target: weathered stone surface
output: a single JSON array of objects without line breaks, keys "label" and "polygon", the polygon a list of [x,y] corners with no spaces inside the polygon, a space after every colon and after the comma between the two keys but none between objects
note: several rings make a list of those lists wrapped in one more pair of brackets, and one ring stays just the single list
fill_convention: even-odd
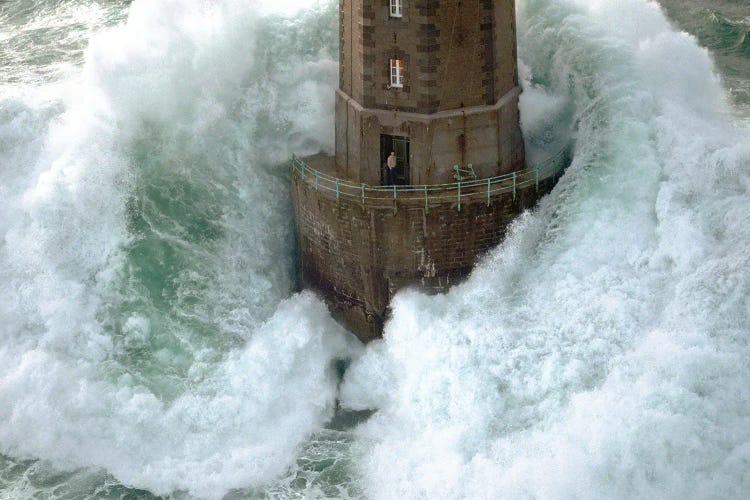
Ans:
[{"label": "weathered stone surface", "polygon": [[[472,164],[480,179],[524,169],[525,155],[519,120],[514,0],[403,0],[403,17],[389,17],[389,0],[340,0],[340,79],[335,104],[335,159],[322,162],[324,172],[353,184],[379,185],[383,177],[384,148],[396,142],[402,146],[408,141],[408,173],[401,174],[412,185],[454,183],[453,166]],[[319,290],[336,316],[364,341],[380,336],[390,300],[399,288],[415,285],[429,291],[443,291],[469,273],[477,258],[500,241],[513,217],[552,187],[552,180],[519,188],[516,193],[491,193],[489,205],[486,195],[462,200],[460,210],[456,200],[413,198],[400,194],[398,201],[371,202],[316,189],[311,177],[293,176],[293,189],[300,259],[300,275],[304,285]],[[393,57],[403,61],[404,77],[403,88],[390,88],[390,61]],[[404,155],[399,168],[406,173]]]},{"label": "weathered stone surface", "polygon": [[[515,0],[403,0],[403,18],[389,17],[389,0],[340,0],[340,89],[366,108],[390,109],[427,114],[458,108],[494,104],[517,85]],[[405,60],[405,87],[401,89],[388,89],[389,59],[395,56]]]},{"label": "weathered stone surface", "polygon": [[519,124],[518,97],[520,89],[515,87],[492,106],[477,106],[428,114],[411,113],[362,107],[359,103],[339,90],[336,95],[336,153],[337,175],[348,180],[376,185],[380,183],[381,170],[380,135],[384,134],[408,137],[410,144],[410,184],[436,184],[453,182],[453,166],[472,163],[479,177],[495,176],[524,168],[524,146]]},{"label": "weathered stone surface", "polygon": [[[524,150],[519,124],[515,20],[514,0],[403,0],[404,14],[402,18],[389,17],[389,0],[341,0],[340,82],[335,111],[337,176],[354,181],[377,184],[381,178],[380,135],[385,134],[410,138],[410,183],[443,183],[452,181],[452,166],[472,163],[481,176],[493,176],[523,168]],[[404,88],[389,88],[389,62],[392,57],[404,61]]]},{"label": "weathered stone surface", "polygon": [[462,200],[460,212],[456,201],[429,202],[426,206],[423,198],[401,199],[396,202],[361,202],[355,199],[342,197],[337,201],[335,193],[315,189],[313,178],[293,175],[293,192],[300,259],[300,275],[304,286],[320,291],[333,314],[364,341],[380,336],[390,300],[399,288],[415,286],[428,291],[441,292],[467,276],[479,257],[501,241],[509,224],[518,213],[534,204],[539,196],[549,191],[553,184],[551,178],[541,182],[538,192],[534,184],[518,190],[514,200],[512,192],[492,194],[488,207],[486,194],[480,189],[476,197]]}]

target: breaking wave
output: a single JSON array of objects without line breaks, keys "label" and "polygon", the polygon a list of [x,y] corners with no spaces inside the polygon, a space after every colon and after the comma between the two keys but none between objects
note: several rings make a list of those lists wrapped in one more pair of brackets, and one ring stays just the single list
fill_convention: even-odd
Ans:
[{"label": "breaking wave", "polygon": [[[469,280],[442,297],[405,291],[396,297],[384,340],[362,347],[333,322],[321,302],[310,293],[296,294],[292,214],[284,162],[291,154],[331,150],[338,23],[335,1],[283,16],[274,9],[294,5],[239,1],[102,3],[50,2],[35,10],[22,1],[0,5],[0,50],[15,59],[0,58],[0,358],[0,489],[11,498],[173,495],[177,497],[562,498],[745,498],[750,490],[749,328],[750,302],[750,136],[737,126],[711,58],[692,37],[674,30],[656,4],[643,0],[519,0],[519,49],[525,90],[521,102],[523,127],[532,153],[575,138],[573,163],[551,195],[517,221],[508,239],[482,260]],[[345,410],[377,410],[368,420],[336,410],[338,395]]]},{"label": "breaking wave", "polygon": [[[750,137],[734,127],[709,55],[690,36],[674,31],[655,4],[638,0],[570,1],[529,0],[520,4],[520,56],[530,70],[527,88],[539,85],[574,107],[578,144],[573,163],[552,194],[515,224],[511,236],[479,265],[468,282],[439,298],[408,291],[396,297],[384,341],[371,346],[348,372],[342,394],[348,407],[380,409],[358,432],[360,470],[367,493],[374,498],[690,498],[744,498],[750,490],[746,467],[750,459],[748,333],[750,306],[750,214]],[[536,103],[523,101],[522,113]]]}]

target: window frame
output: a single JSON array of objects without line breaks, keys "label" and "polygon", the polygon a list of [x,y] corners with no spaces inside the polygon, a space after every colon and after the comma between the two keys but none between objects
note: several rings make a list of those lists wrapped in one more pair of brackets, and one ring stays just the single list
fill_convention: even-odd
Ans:
[{"label": "window frame", "polygon": [[403,0],[390,0],[389,17],[394,18],[403,18]]},{"label": "window frame", "polygon": [[390,84],[390,88],[403,88],[404,84],[404,67],[403,60],[396,58],[391,58],[389,66]]}]

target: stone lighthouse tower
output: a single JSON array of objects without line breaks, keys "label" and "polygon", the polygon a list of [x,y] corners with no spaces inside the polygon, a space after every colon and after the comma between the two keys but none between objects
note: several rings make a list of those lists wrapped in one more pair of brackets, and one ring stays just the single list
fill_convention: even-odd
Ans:
[{"label": "stone lighthouse tower", "polygon": [[550,189],[555,172],[526,167],[519,121],[515,18],[514,0],[340,0],[340,77],[335,103],[335,157],[321,155],[292,161],[292,176],[302,284],[320,292],[334,315],[364,341],[381,336],[391,297],[402,287],[414,286],[432,292],[441,292],[468,274],[479,256],[500,241],[513,217]]}]

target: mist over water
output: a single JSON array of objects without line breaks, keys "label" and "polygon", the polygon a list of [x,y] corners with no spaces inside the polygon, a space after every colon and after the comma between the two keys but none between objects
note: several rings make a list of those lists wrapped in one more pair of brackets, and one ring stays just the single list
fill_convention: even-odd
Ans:
[{"label": "mist over water", "polygon": [[[125,497],[228,498],[264,497],[493,498],[746,498],[750,492],[750,360],[748,345],[750,305],[750,136],[736,124],[744,109],[721,62],[721,81],[709,52],[672,26],[656,4],[640,0],[519,0],[519,55],[523,62],[522,124],[532,155],[576,136],[575,159],[553,193],[516,223],[507,241],[483,259],[470,279],[444,296],[428,297],[411,290],[397,295],[384,340],[363,348],[331,320],[322,303],[310,293],[295,295],[292,213],[284,161],[292,154],[332,148],[337,21],[335,1],[290,14],[291,3],[213,2],[51,2],[35,9],[23,1],[0,4],[0,458],[0,492],[11,498]],[[343,408],[378,410],[370,419],[350,429],[329,424],[338,394]],[[340,359],[352,361],[339,388]]]}]

